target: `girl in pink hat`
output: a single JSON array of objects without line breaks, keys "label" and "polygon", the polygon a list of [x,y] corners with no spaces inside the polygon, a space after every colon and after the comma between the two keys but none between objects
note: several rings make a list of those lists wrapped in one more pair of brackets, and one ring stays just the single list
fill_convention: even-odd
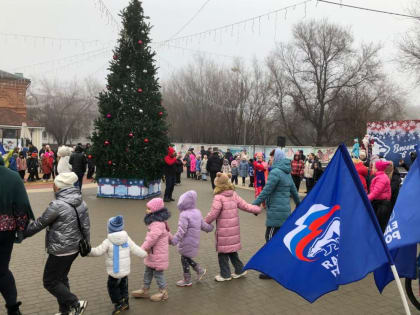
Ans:
[{"label": "girl in pink hat", "polygon": [[[141,247],[144,250],[148,253],[148,256],[144,259],[145,267],[143,288],[132,292],[132,296],[136,298],[151,298],[149,299],[156,302],[168,299],[167,284],[163,273],[169,266],[169,245],[170,233],[167,221],[171,215],[164,205],[164,201],[160,198],[154,198],[147,203],[146,215],[144,221],[148,229],[145,240]],[[149,295],[150,286],[154,276],[155,277],[159,288],[159,292],[151,296]]]}]

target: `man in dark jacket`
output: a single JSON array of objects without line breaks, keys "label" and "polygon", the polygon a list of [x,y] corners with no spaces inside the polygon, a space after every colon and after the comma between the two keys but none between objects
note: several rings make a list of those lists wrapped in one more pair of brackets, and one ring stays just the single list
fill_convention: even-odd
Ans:
[{"label": "man in dark jacket", "polygon": [[87,164],[88,170],[87,175],[87,179],[92,179],[95,172],[95,166],[94,162],[92,158],[91,151],[91,147],[90,143],[87,143],[85,147],[85,155],[87,158]]},{"label": "man in dark jacket", "polygon": [[82,147],[78,144],[75,149],[75,152],[72,153],[69,160],[69,164],[72,165],[72,169],[74,173],[78,176],[78,180],[77,185],[81,192],[83,182],[83,178],[86,171],[87,160]]},{"label": "man in dark jacket", "polygon": [[[84,236],[88,241],[90,237],[90,224],[88,210],[86,203],[82,199],[81,193],[78,188],[74,186],[78,179],[77,175],[72,172],[59,174],[55,179],[53,188],[57,199],[52,201],[42,215],[36,220],[30,223],[25,232],[25,236],[29,237],[48,227],[46,238],[46,248],[49,255],[45,267],[43,277],[44,288],[57,298],[59,306],[59,310],[61,314],[75,314],[79,315],[83,313],[87,306],[87,301],[82,301],[70,291],[68,276],[71,267],[79,252],[79,243]],[[79,217],[81,229],[79,228],[78,217]]]},{"label": "man in dark jacket", "polygon": [[232,162],[233,158],[233,156],[231,152],[230,153],[230,149],[227,149],[227,153],[226,151],[224,158],[228,160],[230,164]]},{"label": "man in dark jacket", "polygon": [[164,200],[165,202],[176,201],[172,197],[176,180],[176,176],[177,166],[176,161],[177,161],[176,157],[176,153],[173,147],[169,147],[168,150],[168,154],[165,156],[164,161],[165,162],[164,169],[165,180],[166,186],[164,196]]},{"label": "man in dark jacket", "polygon": [[214,180],[216,177],[217,172],[220,172],[223,164],[223,159],[220,158],[219,155],[218,151],[215,150],[211,156],[209,158],[207,164],[207,170],[210,174],[211,182],[213,190],[215,187]]}]

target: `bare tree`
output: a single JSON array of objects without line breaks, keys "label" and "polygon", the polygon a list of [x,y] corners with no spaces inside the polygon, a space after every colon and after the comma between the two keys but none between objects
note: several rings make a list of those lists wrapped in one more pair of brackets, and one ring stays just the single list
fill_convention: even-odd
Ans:
[{"label": "bare tree", "polygon": [[31,89],[28,96],[28,115],[30,119],[40,121],[45,127],[47,132],[53,136],[58,145],[67,144],[70,139],[82,136],[89,136],[93,120],[97,112],[97,101],[96,97],[100,89],[100,85],[95,80],[87,79],[83,82],[75,81],[65,83],[43,79],[39,81],[39,84]]},{"label": "bare tree", "polygon": [[[280,112],[286,120],[286,112],[294,111],[297,116],[312,127],[312,144],[320,146],[328,143],[328,134],[336,127],[335,114],[336,110],[335,101],[346,89],[355,87],[364,84],[374,84],[379,78],[380,64],[377,57],[379,47],[372,45],[364,45],[358,50],[353,47],[353,38],[349,30],[324,20],[320,21],[301,22],[293,27],[293,39],[291,43],[278,45],[277,49],[271,54],[268,64],[277,86],[277,93],[280,98],[277,103]],[[286,92],[279,91],[279,85],[283,85]],[[283,74],[273,73],[274,71],[283,72]]]}]

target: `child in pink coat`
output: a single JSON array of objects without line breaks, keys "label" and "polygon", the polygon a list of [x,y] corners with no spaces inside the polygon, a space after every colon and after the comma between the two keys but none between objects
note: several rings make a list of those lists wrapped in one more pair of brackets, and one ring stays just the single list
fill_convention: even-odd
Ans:
[{"label": "child in pink coat", "polygon": [[[215,276],[215,281],[227,281],[233,278],[239,278],[247,274],[243,271],[243,264],[240,259],[237,252],[241,249],[240,234],[240,227],[238,209],[258,215],[261,211],[260,207],[249,204],[242,199],[238,195],[234,190],[234,186],[230,181],[231,174],[217,173],[215,184],[214,197],[211,210],[203,221],[209,224],[216,220],[216,249],[218,253],[218,257],[220,269],[220,275]],[[231,275],[229,263],[229,258],[236,271]]]},{"label": "child in pink coat", "polygon": [[[170,233],[167,221],[171,215],[165,207],[162,198],[154,198],[147,203],[146,215],[144,221],[148,229],[145,241],[141,246],[142,249],[146,251],[148,255],[144,260],[145,265],[144,280],[144,284],[143,288],[132,292],[132,296],[136,298],[149,298],[153,301],[163,301],[168,299],[167,285],[163,273],[169,266],[169,249]],[[155,277],[159,288],[159,292],[151,296],[149,295],[150,286],[154,276]]]}]

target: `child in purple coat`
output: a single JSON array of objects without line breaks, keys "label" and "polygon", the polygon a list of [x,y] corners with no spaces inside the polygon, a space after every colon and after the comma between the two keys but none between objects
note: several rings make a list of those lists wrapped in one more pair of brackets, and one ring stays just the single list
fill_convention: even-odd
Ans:
[{"label": "child in purple coat", "polygon": [[184,279],[177,282],[177,286],[183,287],[192,285],[190,266],[192,267],[197,274],[198,281],[202,279],[206,272],[206,269],[201,268],[193,259],[198,253],[201,231],[210,232],[213,230],[213,226],[204,221],[200,210],[196,209],[197,193],[192,190],[185,193],[180,197],[177,205],[180,212],[178,227],[178,229],[171,241],[171,245],[177,245],[179,253],[181,254],[181,262],[183,269]]}]

